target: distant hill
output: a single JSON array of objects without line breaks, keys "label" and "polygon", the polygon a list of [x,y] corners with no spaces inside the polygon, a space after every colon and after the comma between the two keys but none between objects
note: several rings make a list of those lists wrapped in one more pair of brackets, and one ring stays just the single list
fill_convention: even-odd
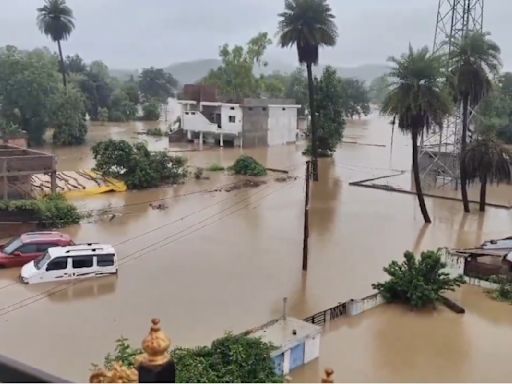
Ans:
[{"label": "distant hill", "polygon": [[165,70],[173,75],[178,81],[182,85],[196,82],[201,79],[208,74],[210,70],[218,68],[221,64],[221,61],[218,59],[206,59],[202,60],[198,60],[186,62],[176,63],[172,64],[165,68]]},{"label": "distant hill", "polygon": [[[220,59],[203,59],[191,61],[176,63],[170,65],[164,69],[173,75],[178,81],[182,85],[196,82],[208,74],[210,70],[215,69],[221,65]],[[375,78],[388,72],[388,66],[381,64],[367,64],[354,67],[335,67],[340,76],[356,78],[364,81],[368,84]],[[295,69],[294,65],[273,60],[270,60],[268,66],[257,69],[257,73],[269,74],[273,72],[289,73]],[[110,74],[123,80],[127,79],[132,75],[137,79],[139,72],[138,70],[131,70],[111,69]],[[323,70],[325,65],[320,65],[313,70],[318,76]]]}]

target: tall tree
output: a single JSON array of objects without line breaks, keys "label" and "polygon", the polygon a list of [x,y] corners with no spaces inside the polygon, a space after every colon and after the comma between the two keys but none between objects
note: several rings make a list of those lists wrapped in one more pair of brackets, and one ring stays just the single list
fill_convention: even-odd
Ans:
[{"label": "tall tree", "polygon": [[499,183],[504,182],[510,183],[512,179],[510,166],[511,154],[492,134],[480,135],[475,141],[469,144],[462,158],[468,182],[479,181],[481,185],[480,190],[480,200],[479,209],[482,213],[485,211],[487,191],[487,184]]},{"label": "tall tree", "polygon": [[399,58],[392,57],[388,60],[394,65],[389,75],[392,81],[390,90],[383,102],[381,108],[382,112],[398,118],[399,128],[411,135],[412,143],[412,158],[414,182],[419,204],[425,223],[432,223],[427,210],[422,190],[418,161],[418,137],[423,130],[428,130],[433,122],[440,126],[444,118],[451,110],[451,100],[444,91],[444,85],[440,79],[443,77],[443,61],[441,56],[430,54],[426,47],[416,51],[410,46],[408,53],[404,54]]},{"label": "tall tree", "polygon": [[75,27],[73,13],[71,9],[66,4],[66,0],[45,0],[43,7],[37,9],[38,13],[37,18],[37,23],[38,27],[42,33],[50,37],[55,42],[57,42],[59,52],[61,69],[64,87],[67,88],[66,69],[61,45],[61,41],[68,38]]},{"label": "tall tree", "polygon": [[463,159],[466,150],[469,125],[470,110],[476,107],[489,92],[492,88],[492,83],[490,76],[497,75],[501,66],[500,49],[498,45],[488,37],[489,33],[471,32],[462,37],[460,40],[454,42],[454,46],[450,60],[452,65],[451,72],[453,79],[454,89],[458,99],[462,104],[462,122],[461,145],[460,177],[462,202],[465,212],[470,212],[469,202],[467,192],[467,177]]},{"label": "tall tree", "polygon": [[312,65],[317,65],[319,58],[319,47],[326,46],[335,46],[337,39],[337,27],[334,21],[335,17],[332,12],[327,0],[285,0],[285,11],[279,14],[280,19],[278,28],[280,36],[278,41],[282,47],[289,47],[295,45],[297,49],[299,62],[301,64],[306,64],[308,80],[308,87],[311,118],[311,146],[313,161],[313,179],[318,182],[318,137],[316,116],[314,84],[312,70]]},{"label": "tall tree", "polygon": [[167,99],[174,94],[174,92],[177,86],[177,81],[171,74],[166,72],[161,68],[156,68],[152,67],[143,69],[139,78],[139,89],[143,97],[146,102],[155,99],[162,103],[167,103]]},{"label": "tall tree", "polygon": [[225,43],[219,50],[219,55],[222,61],[222,65],[216,69],[210,71],[208,75],[202,80],[202,83],[213,85],[219,89],[223,99],[229,102],[241,102],[244,98],[258,95],[261,87],[264,90],[266,84],[254,75],[254,67],[257,65],[266,65],[262,60],[265,50],[272,42],[267,33],[259,33],[248,42],[246,46],[236,45],[232,47]]}]

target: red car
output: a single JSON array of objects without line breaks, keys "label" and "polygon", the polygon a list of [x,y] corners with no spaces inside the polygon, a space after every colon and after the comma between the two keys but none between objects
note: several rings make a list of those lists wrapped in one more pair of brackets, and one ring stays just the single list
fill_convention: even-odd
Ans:
[{"label": "red car", "polygon": [[48,248],[73,245],[75,244],[68,235],[58,232],[49,231],[45,232],[29,232],[11,240],[7,243],[0,246],[0,268],[16,267],[20,267],[44,254]]}]

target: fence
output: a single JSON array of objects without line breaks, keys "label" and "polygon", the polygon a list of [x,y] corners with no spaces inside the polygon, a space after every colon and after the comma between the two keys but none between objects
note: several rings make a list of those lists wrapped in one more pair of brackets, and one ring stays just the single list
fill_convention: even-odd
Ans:
[{"label": "fence", "polygon": [[324,326],[329,321],[337,319],[345,315],[354,316],[373,308],[385,302],[384,301],[381,295],[376,293],[358,300],[352,299],[346,302],[340,303],[333,307],[326,309],[304,319],[304,321],[320,326]]}]

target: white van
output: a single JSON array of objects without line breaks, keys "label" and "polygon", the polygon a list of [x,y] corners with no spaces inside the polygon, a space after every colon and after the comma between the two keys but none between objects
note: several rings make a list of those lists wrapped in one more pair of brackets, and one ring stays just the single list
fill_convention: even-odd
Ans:
[{"label": "white van", "polygon": [[49,248],[44,255],[27,264],[22,267],[20,276],[21,282],[30,284],[44,282],[92,277],[106,275],[117,274],[118,269],[116,252],[113,246],[104,244],[95,244],[89,243],[63,247],[57,247]]}]

